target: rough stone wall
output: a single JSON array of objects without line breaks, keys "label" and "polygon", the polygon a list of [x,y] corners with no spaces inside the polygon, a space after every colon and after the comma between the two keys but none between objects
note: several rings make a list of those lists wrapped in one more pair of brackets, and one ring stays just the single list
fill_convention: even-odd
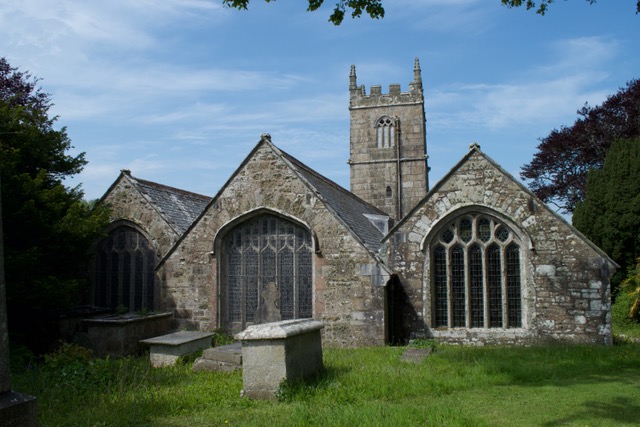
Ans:
[{"label": "rough stone wall", "polygon": [[[400,85],[391,85],[388,94],[382,94],[380,86],[373,86],[371,95],[365,95],[362,87],[357,89],[353,85],[350,95],[350,158],[351,170],[350,181],[351,191],[359,197],[382,210],[391,216],[397,218],[407,214],[426,194],[428,185],[427,178],[424,101],[421,83],[413,81],[410,92],[400,92]],[[378,148],[375,124],[381,116],[397,117],[399,131],[396,135],[395,147]],[[398,186],[398,176],[400,176],[402,202],[399,210],[396,205]],[[387,197],[388,186],[392,191],[392,197]]]},{"label": "rough stone wall", "polygon": [[[478,150],[473,150],[445,180],[436,187],[424,204],[402,225],[388,242],[390,262],[399,276],[417,315],[410,321],[413,334],[437,337],[448,341],[466,343],[486,343],[563,341],[607,344],[611,343],[611,331],[609,278],[615,268],[608,257],[598,250],[563,220],[552,212],[521,185]],[[455,328],[444,330],[431,330],[430,279],[428,256],[430,232],[465,210],[484,211],[510,224],[524,235],[525,244],[521,247],[522,269],[522,295],[523,327],[510,329],[494,328]]]},{"label": "rough stone wall", "polygon": [[372,286],[375,260],[354,238],[341,222],[331,213],[320,199],[299,178],[280,156],[266,143],[261,143],[216,197],[213,204],[172,251],[161,267],[163,286],[163,299],[167,308],[173,310],[179,327],[212,330],[220,326],[218,291],[218,261],[220,254],[217,246],[226,231],[247,215],[265,211],[291,219],[307,226],[317,239],[320,253],[314,254],[313,289],[313,317],[326,323],[324,338],[326,344],[336,346],[380,345],[384,343],[383,286]]},{"label": "rough stone wall", "polygon": [[167,253],[180,236],[167,222],[147,199],[138,191],[125,174],[122,174],[113,187],[105,197],[104,201],[110,205],[112,210],[111,221],[128,221],[136,225],[150,241],[156,251],[159,258]]}]

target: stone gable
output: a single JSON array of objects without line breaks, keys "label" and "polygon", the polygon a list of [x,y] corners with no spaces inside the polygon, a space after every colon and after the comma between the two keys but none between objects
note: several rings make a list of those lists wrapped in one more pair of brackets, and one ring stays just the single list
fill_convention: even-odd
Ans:
[{"label": "stone gable", "polygon": [[[412,332],[461,342],[528,342],[550,340],[602,343],[611,343],[609,279],[616,265],[604,254],[561,218],[551,211],[524,187],[476,148],[472,148],[471,152],[432,190],[421,204],[388,237],[390,264],[398,273],[417,315],[411,321]],[[492,328],[437,330],[431,327],[433,319],[433,281],[429,259],[429,248],[434,235],[443,225],[466,212],[486,213],[501,220],[521,236],[523,261],[523,326],[511,329]]]},{"label": "stone gable", "polygon": [[102,200],[112,208],[112,220],[115,225],[126,223],[133,225],[147,237],[153,245],[158,255],[161,256],[166,253],[180,237],[179,232],[172,227],[153,204],[141,193],[128,175],[123,173],[105,195]]},{"label": "stone gable", "polygon": [[376,286],[371,283],[380,283],[378,266],[374,256],[353,235],[315,193],[269,144],[261,142],[214,199],[211,205],[174,248],[160,266],[163,283],[163,301],[166,307],[175,311],[176,318],[181,327],[194,327],[201,330],[216,328],[220,318],[219,279],[221,242],[227,231],[251,216],[266,212],[279,216],[308,228],[314,237],[316,248],[313,254],[314,309],[312,317],[327,322],[323,337],[329,344],[344,346],[379,345],[384,343],[383,319],[383,282]]},{"label": "stone gable", "polygon": [[[417,58],[408,92],[402,92],[399,85],[390,85],[388,95],[375,85],[368,96],[357,83],[354,66],[349,77],[351,126],[350,157],[351,193],[274,146],[266,133],[213,199],[137,178],[124,171],[102,199],[113,207],[112,231],[125,224],[142,234],[112,233],[102,243],[102,268],[95,268],[101,302],[136,301],[142,296],[157,309],[172,312],[173,328],[210,331],[225,327],[232,333],[257,323],[310,317],[324,322],[323,339],[327,345],[349,347],[405,343],[413,337],[431,337],[454,343],[534,343],[550,341],[611,344],[610,278],[618,265],[474,145],[458,164],[427,193],[428,184],[421,72]],[[159,262],[147,256],[152,245]]]}]

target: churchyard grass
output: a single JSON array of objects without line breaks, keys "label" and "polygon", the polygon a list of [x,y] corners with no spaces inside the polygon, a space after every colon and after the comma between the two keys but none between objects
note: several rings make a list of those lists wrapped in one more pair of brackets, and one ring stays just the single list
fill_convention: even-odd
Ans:
[{"label": "churchyard grass", "polygon": [[[67,356],[58,355],[28,369],[14,369],[13,389],[38,397],[40,426],[47,426],[301,426],[310,425],[333,426],[402,426],[407,425],[472,426],[572,425],[589,426],[637,425],[640,415],[640,344],[621,343],[614,346],[468,347],[438,345],[432,354],[419,363],[402,362],[403,347],[324,349],[325,372],[313,381],[283,385],[276,401],[254,401],[241,397],[242,377],[241,372],[227,373],[191,372],[191,361],[184,361],[176,366],[157,369],[151,368],[147,358],[87,359],[84,354]],[[68,346],[62,353],[77,351]]]}]

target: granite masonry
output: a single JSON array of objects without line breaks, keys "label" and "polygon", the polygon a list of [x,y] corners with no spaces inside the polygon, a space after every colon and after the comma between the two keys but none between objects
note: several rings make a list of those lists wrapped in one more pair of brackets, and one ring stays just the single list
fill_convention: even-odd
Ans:
[{"label": "granite masonry", "polygon": [[350,149],[351,191],[344,189],[277,147],[266,133],[212,198],[136,178],[124,170],[102,199],[113,207],[113,222],[108,239],[98,244],[94,271],[94,304],[114,308],[118,306],[172,312],[172,329],[239,332],[253,325],[304,318],[323,321],[322,340],[329,346],[362,346],[405,343],[412,338],[425,337],[460,343],[536,343],[550,341],[611,344],[609,278],[618,265],[498,165],[474,143],[445,177],[429,189],[423,91],[420,66],[416,59],[408,92],[394,83],[385,94],[379,86],[373,86],[369,95],[357,83],[355,66],[349,76],[351,127]]}]

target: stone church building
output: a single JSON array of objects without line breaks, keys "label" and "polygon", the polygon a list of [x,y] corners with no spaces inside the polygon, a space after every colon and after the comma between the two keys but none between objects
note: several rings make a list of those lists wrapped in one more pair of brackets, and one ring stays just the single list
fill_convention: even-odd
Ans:
[{"label": "stone church building", "polygon": [[237,332],[253,324],[296,318],[313,318],[324,322],[323,341],[330,346],[363,346],[403,343],[419,337],[462,343],[531,343],[557,341],[611,344],[609,278],[617,266],[608,256],[554,212],[474,144],[442,180],[429,187],[423,88],[419,63],[415,60],[413,80],[405,92],[395,83],[384,94],[379,86],[359,87],[353,65],[349,77],[350,107],[350,192],[278,148],[266,133],[213,198],[133,177],[130,171],[123,171],[101,199],[112,206],[113,221],[104,240],[94,250],[92,304],[113,309],[121,305],[132,311],[171,311],[174,328]]}]

